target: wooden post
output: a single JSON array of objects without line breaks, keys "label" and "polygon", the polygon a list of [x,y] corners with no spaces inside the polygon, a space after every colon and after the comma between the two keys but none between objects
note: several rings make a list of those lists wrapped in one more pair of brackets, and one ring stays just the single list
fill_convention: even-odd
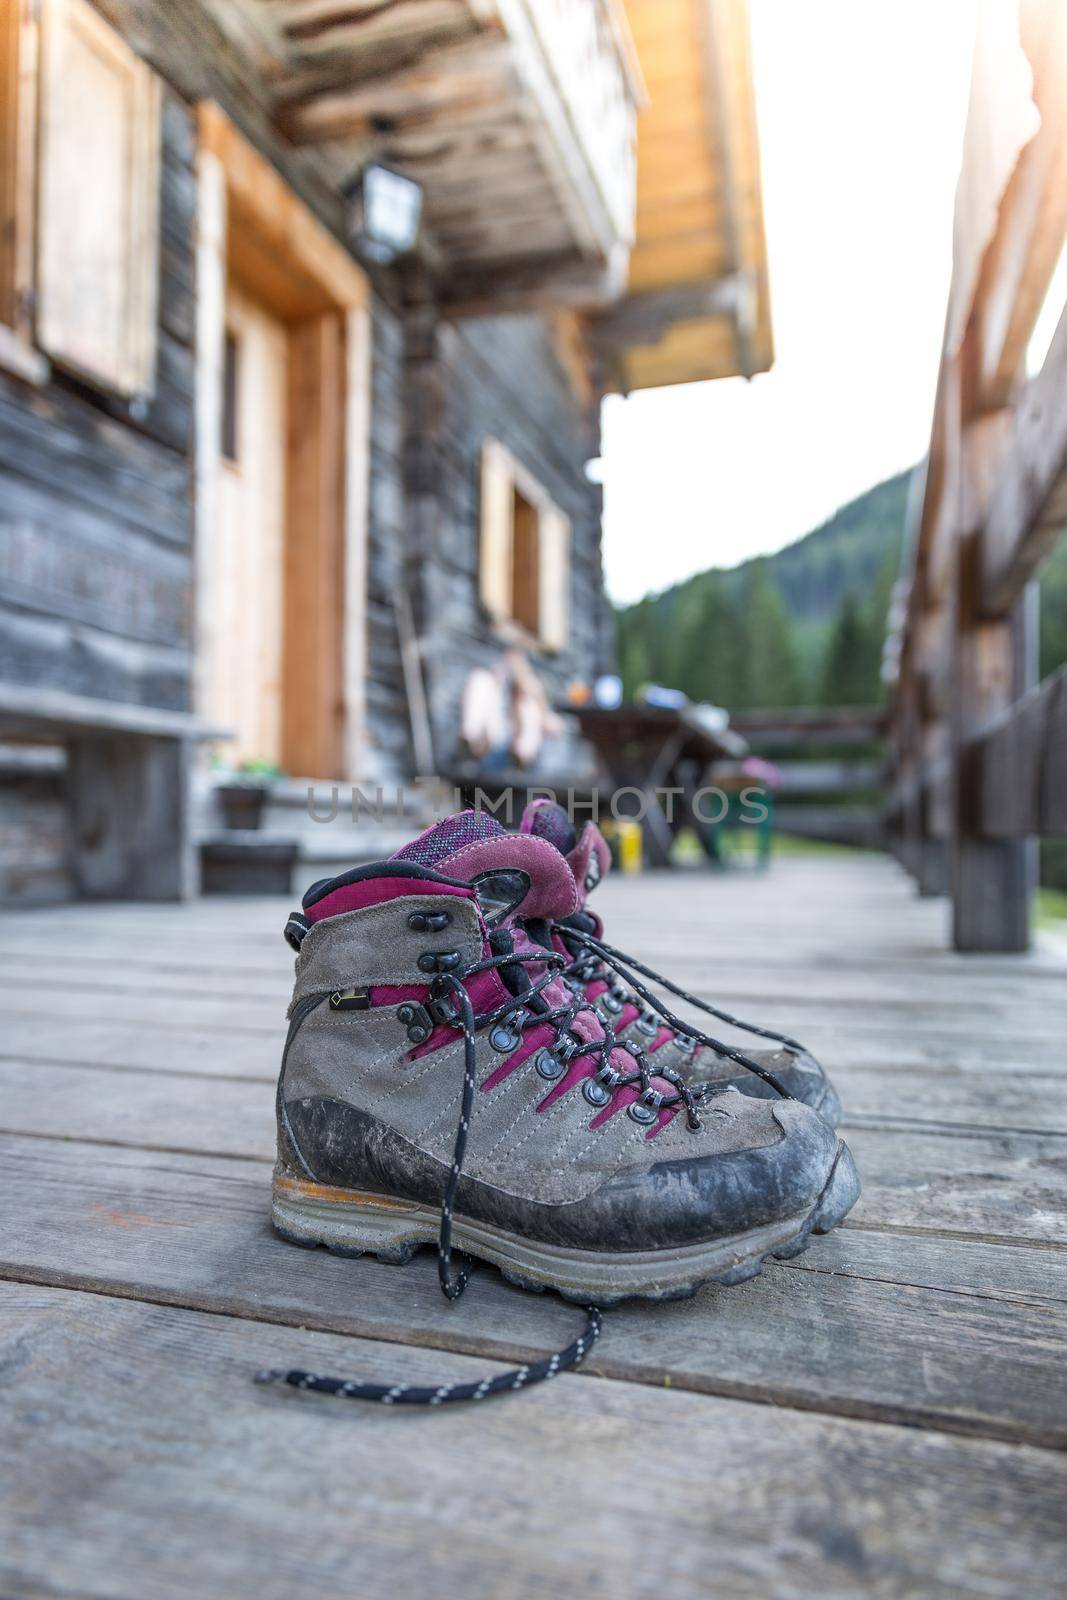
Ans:
[{"label": "wooden post", "polygon": [[951,821],[947,799],[947,772],[949,733],[947,722],[948,705],[947,664],[945,657],[948,627],[947,607],[938,600],[930,603],[922,620],[920,632],[921,647],[918,680],[918,724],[920,788],[920,830],[921,842],[917,872],[917,888],[922,897],[938,897],[948,893],[950,881],[948,839],[951,832]]},{"label": "wooden post", "polygon": [[1004,435],[1007,414],[996,412],[973,418],[962,427],[960,438],[959,525],[954,590],[954,648],[952,686],[952,833],[951,864],[954,946],[961,951],[1025,952],[1030,940],[1031,897],[1036,881],[1036,844],[1027,838],[993,839],[983,836],[981,774],[976,743],[994,717],[1015,702],[1035,681],[1036,612],[1032,597],[1024,594],[1003,618],[985,620],[982,613],[982,539],[990,498],[991,483]]}]

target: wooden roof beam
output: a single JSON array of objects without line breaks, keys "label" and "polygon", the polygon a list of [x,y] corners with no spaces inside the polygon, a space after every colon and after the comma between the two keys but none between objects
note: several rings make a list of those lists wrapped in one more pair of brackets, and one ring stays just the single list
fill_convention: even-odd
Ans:
[{"label": "wooden roof beam", "polygon": [[616,306],[596,318],[591,325],[590,337],[597,350],[608,359],[635,345],[655,345],[674,323],[712,316],[741,317],[745,304],[751,301],[754,287],[747,272],[733,272],[713,282],[705,280],[630,295]]},{"label": "wooden roof beam", "polygon": [[564,307],[587,308],[617,297],[625,282],[625,257],[607,265],[571,253],[534,257],[519,261],[491,263],[474,270],[452,272],[443,286],[439,303],[443,315],[455,320],[471,317],[534,310],[550,310]]},{"label": "wooden roof beam", "polygon": [[511,71],[511,57],[508,42],[500,36],[481,36],[429,46],[399,69],[341,89],[304,96],[278,109],[277,124],[291,142],[302,146],[381,132],[380,119],[423,126],[437,113],[445,114],[450,106],[484,103],[506,91]]}]

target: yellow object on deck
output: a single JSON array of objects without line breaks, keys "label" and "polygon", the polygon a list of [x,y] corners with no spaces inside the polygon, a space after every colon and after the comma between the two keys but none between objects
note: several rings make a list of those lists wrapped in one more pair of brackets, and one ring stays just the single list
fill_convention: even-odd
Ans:
[{"label": "yellow object on deck", "polygon": [[635,874],[643,869],[643,841],[641,827],[637,821],[630,819],[604,821],[601,829],[611,848],[615,866],[623,874]]}]

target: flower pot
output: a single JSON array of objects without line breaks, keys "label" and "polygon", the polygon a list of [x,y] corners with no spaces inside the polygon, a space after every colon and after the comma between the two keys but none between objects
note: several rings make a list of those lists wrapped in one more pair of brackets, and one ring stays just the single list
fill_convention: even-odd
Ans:
[{"label": "flower pot", "polygon": [[220,786],[217,791],[225,828],[231,829],[255,830],[261,827],[268,791],[268,785],[256,783],[234,783]]}]

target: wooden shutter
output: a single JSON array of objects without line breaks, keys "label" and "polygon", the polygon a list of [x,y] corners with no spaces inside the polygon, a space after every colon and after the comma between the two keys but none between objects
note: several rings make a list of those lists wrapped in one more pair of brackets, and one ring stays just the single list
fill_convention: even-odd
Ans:
[{"label": "wooden shutter", "polygon": [[154,74],[85,0],[44,0],[41,34],[37,316],[37,341],[61,364],[121,395],[150,392],[154,384],[158,261],[159,85]]},{"label": "wooden shutter", "polygon": [[570,584],[570,521],[553,505],[548,505],[541,512],[539,534],[540,564],[540,585],[539,628],[541,643],[546,650],[560,651],[566,648],[569,638]]},{"label": "wooden shutter", "polygon": [[511,615],[514,475],[512,459],[505,447],[495,440],[489,438],[483,443],[481,467],[481,509],[479,583],[480,599],[494,622],[506,621]]}]

